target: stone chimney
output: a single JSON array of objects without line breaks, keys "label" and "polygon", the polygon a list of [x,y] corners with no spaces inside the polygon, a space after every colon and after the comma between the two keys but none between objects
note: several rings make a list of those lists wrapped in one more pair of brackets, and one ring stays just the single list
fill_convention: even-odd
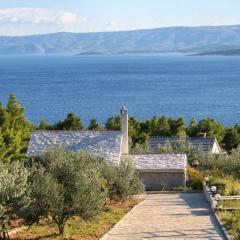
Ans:
[{"label": "stone chimney", "polygon": [[205,138],[207,137],[207,133],[205,132],[200,132],[198,135],[200,136],[198,137]]},{"label": "stone chimney", "polygon": [[122,145],[121,152],[124,156],[125,155],[129,154],[129,150],[128,135],[128,109],[124,106],[123,106],[120,111],[121,119],[121,131],[123,135],[122,141]]}]

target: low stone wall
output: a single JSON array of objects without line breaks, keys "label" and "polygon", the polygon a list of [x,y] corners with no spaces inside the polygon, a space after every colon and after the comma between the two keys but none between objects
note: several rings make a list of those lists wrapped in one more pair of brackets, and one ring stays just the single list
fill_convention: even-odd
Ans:
[{"label": "low stone wall", "polygon": [[215,219],[221,228],[223,234],[226,240],[230,240],[233,239],[228,233],[225,228],[223,224],[217,214],[215,210],[217,205],[217,204],[216,200],[212,197],[212,194],[209,187],[205,185],[204,184],[204,188],[203,193],[207,201],[208,201],[212,211]]}]

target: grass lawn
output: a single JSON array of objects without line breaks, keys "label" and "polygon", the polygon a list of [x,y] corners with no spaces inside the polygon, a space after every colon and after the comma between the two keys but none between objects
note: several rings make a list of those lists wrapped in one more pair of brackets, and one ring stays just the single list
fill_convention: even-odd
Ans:
[{"label": "grass lawn", "polygon": [[[229,176],[230,177],[212,177],[211,175],[209,185],[212,186],[217,186],[217,193],[221,194],[222,195],[231,196],[236,195],[240,195],[240,181],[235,179],[234,178]],[[220,188],[222,188],[223,186],[223,189]],[[222,187],[221,186],[222,184]]]},{"label": "grass lawn", "polygon": [[139,200],[132,200],[122,204],[120,203],[114,203],[107,207],[105,211],[98,215],[93,221],[89,222],[83,221],[80,217],[75,217],[69,220],[66,225],[65,229],[65,233],[63,237],[58,235],[57,236],[58,230],[56,224],[52,223],[48,220],[43,221],[41,224],[31,226],[29,230],[28,227],[23,227],[23,229],[15,234],[11,234],[11,240],[30,240],[45,239],[58,240],[62,239],[71,240],[92,240],[99,239],[103,234],[123,217],[127,212],[131,210],[133,206],[140,202]]},{"label": "grass lawn", "polygon": [[236,240],[240,240],[240,211],[228,212],[224,211],[226,212],[218,212],[218,214],[225,227],[230,235]]},{"label": "grass lawn", "polygon": [[235,199],[233,200],[225,200],[219,201],[219,205],[225,208],[239,208],[240,210],[240,201],[239,199]]}]

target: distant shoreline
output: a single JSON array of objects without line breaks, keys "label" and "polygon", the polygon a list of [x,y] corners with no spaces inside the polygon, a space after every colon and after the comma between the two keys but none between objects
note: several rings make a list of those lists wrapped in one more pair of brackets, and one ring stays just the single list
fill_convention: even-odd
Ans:
[{"label": "distant shoreline", "polygon": [[228,57],[235,56],[240,56],[240,50],[238,51],[234,51],[228,50],[230,51],[223,51],[203,52],[115,52],[108,53],[98,52],[92,52],[72,53],[73,54],[67,53],[45,53],[47,54],[31,53],[26,54],[20,53],[14,54],[0,54],[0,57],[22,57],[20,56],[29,57],[52,57],[57,56],[55,57],[62,56],[110,56],[114,56],[135,55],[145,55],[145,56],[149,55],[176,56],[204,56],[230,56]]},{"label": "distant shoreline", "polygon": [[140,30],[134,30],[114,32],[82,33],[61,32],[28,36],[0,36],[0,54],[55,54],[62,53],[86,55],[118,54],[135,53],[160,53],[179,52],[192,54],[197,53],[207,55],[238,55],[235,51],[240,48],[240,24],[233,26],[216,26],[194,27],[178,27],[160,28]]},{"label": "distant shoreline", "polygon": [[207,52],[202,52],[194,54],[191,54],[191,56],[240,56],[240,49],[238,49],[236,50],[219,51]]}]

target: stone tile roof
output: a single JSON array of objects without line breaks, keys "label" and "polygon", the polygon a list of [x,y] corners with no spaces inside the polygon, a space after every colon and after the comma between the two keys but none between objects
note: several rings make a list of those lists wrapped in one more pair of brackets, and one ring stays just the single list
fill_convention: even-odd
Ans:
[{"label": "stone tile roof", "polygon": [[31,135],[29,146],[27,152],[28,156],[36,155],[40,155],[45,151],[50,148],[57,147],[63,147],[71,151],[75,151],[86,150],[92,153],[102,157],[106,159],[107,161],[117,165],[120,160],[121,151],[122,133],[119,131],[34,131]]},{"label": "stone tile roof", "polygon": [[[214,144],[216,140],[215,138],[211,138],[209,137],[205,138],[195,137],[189,137],[185,139],[187,140],[187,141],[192,147],[197,148],[204,152],[205,153],[209,153],[207,152],[212,151]],[[149,142],[150,149],[151,148],[157,148],[160,144],[160,146],[164,146],[167,142],[168,143],[175,145],[178,145],[180,141],[180,139],[176,137],[161,137],[157,136],[155,137],[150,137]]]},{"label": "stone tile roof", "polygon": [[135,162],[137,169],[141,170],[145,170],[149,171],[153,170],[166,171],[185,171],[187,164],[187,159],[186,154],[142,154],[138,155],[131,155],[131,157]]}]

